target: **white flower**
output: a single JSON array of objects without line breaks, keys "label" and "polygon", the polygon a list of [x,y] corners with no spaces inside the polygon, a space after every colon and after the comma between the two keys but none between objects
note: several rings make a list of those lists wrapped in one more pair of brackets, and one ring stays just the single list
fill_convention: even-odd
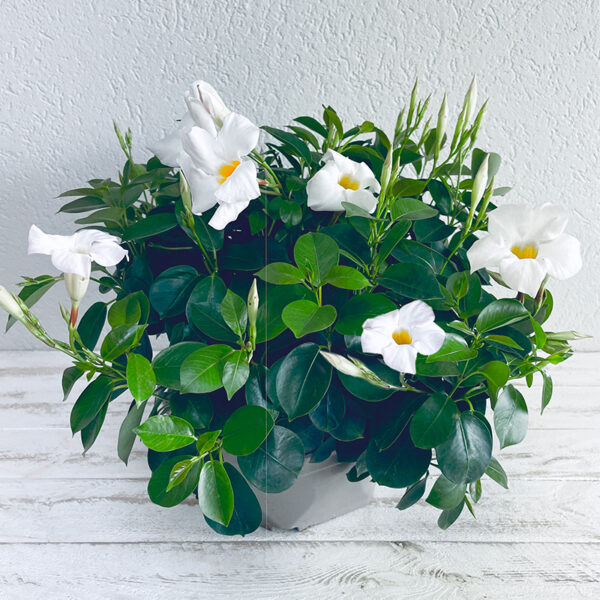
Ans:
[{"label": "white flower", "polygon": [[351,203],[371,213],[375,211],[377,204],[377,200],[373,194],[379,192],[381,187],[370,168],[364,163],[354,161],[332,150],[328,150],[323,157],[325,164],[307,183],[307,205],[314,211],[344,211],[343,202]]},{"label": "white flower", "polygon": [[180,167],[184,158],[184,153],[182,143],[182,135],[194,127],[199,127],[216,136],[218,129],[222,127],[225,117],[231,112],[225,105],[216,90],[209,84],[203,81],[196,81],[186,95],[185,100],[188,107],[188,111],[175,129],[161,140],[152,145],[150,149],[159,159],[163,164],[173,167]]},{"label": "white flower", "polygon": [[248,205],[250,201],[260,195],[256,165],[247,156],[257,145],[259,137],[259,129],[246,118],[235,113],[230,113],[224,118],[222,127],[215,136],[200,127],[193,127],[182,135],[182,139],[185,156],[181,166],[191,191],[193,213],[200,214],[219,204],[209,223],[214,229],[222,229],[229,223],[235,220]]},{"label": "white flower", "polygon": [[417,354],[429,355],[438,351],[442,346],[445,336],[444,331],[434,323],[434,313],[431,307],[421,300],[415,300],[395,310],[364,321],[361,342],[363,352],[383,355],[383,362],[391,368],[403,373],[416,374],[416,362]]},{"label": "white flower", "polygon": [[107,267],[116,265],[127,255],[127,251],[120,247],[118,238],[101,231],[88,229],[80,231],[71,236],[51,235],[43,233],[37,226],[32,225],[29,232],[29,238],[28,255],[36,253],[50,255],[52,264],[65,274],[65,283],[74,307],[78,306],[88,287],[92,261],[102,266]]},{"label": "white flower", "polygon": [[4,287],[0,285],[0,307],[4,309],[10,315],[16,319],[24,323],[25,321],[25,315],[23,311],[17,302],[12,294]]},{"label": "white flower", "polygon": [[488,234],[475,242],[467,252],[472,272],[485,268],[498,273],[505,284],[514,290],[535,296],[547,275],[560,280],[574,276],[581,268],[582,264],[579,241],[572,236],[564,233],[568,219],[566,211],[560,207],[549,204],[545,204],[534,209],[523,205],[504,205],[489,213]]}]

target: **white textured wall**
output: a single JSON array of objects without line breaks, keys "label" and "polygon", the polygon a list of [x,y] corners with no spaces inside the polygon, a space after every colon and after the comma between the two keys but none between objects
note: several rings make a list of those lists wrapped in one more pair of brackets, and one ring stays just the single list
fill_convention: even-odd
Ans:
[{"label": "white textured wall", "polygon": [[[69,219],[57,215],[57,194],[92,177],[113,175],[122,158],[112,132],[111,118],[133,129],[138,156],[145,157],[144,146],[162,133],[183,110],[182,92],[195,77],[211,80],[231,106],[261,124],[282,125],[299,114],[316,114],[323,102],[334,105],[348,124],[368,117],[390,128],[400,101],[408,95],[414,77],[418,74],[424,91],[433,91],[436,109],[445,89],[455,111],[473,72],[479,75],[481,95],[492,98],[480,142],[486,149],[498,151],[505,160],[498,183],[515,187],[507,198],[517,203],[550,201],[568,204],[572,215],[570,230],[584,242],[585,270],[574,280],[552,283],[558,306],[553,325],[593,333],[597,337],[577,347],[600,349],[600,252],[597,240],[600,229],[599,137],[600,105],[600,10],[598,1],[568,0],[420,0],[274,1],[122,0],[1,0],[0,5],[0,282],[13,285],[20,275],[52,272],[46,257],[26,257],[26,233],[32,221],[53,232],[70,233]],[[58,332],[56,301],[62,296],[62,289],[40,305],[36,312]],[[35,344],[17,327],[0,340],[0,348],[30,348]]]}]

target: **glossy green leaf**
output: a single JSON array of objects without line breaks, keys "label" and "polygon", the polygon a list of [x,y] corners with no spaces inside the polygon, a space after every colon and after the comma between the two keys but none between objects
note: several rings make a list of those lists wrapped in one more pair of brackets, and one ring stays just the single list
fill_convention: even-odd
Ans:
[{"label": "glossy green leaf", "polygon": [[317,406],[324,396],[330,384],[332,373],[332,366],[320,356],[320,347],[312,342],[297,347],[284,358],[277,374],[276,383],[276,389],[278,401],[286,412],[290,420],[309,413],[313,409]]},{"label": "glossy green leaf", "polygon": [[181,418],[168,415],[157,415],[149,418],[134,430],[146,446],[151,449],[160,452],[166,452],[185,447],[195,441],[194,431],[190,424]]},{"label": "glossy green leaf", "polygon": [[255,452],[264,441],[274,426],[274,420],[270,414],[266,409],[259,406],[242,406],[235,411],[228,419],[223,428],[223,449],[231,454],[238,456],[247,455]]},{"label": "glossy green leaf", "polygon": [[297,241],[294,247],[294,258],[298,268],[310,278],[314,285],[321,285],[331,268],[338,264],[339,256],[339,249],[335,241],[330,237],[324,234],[318,233],[307,233],[300,237]]},{"label": "glossy green leaf", "polygon": [[322,283],[332,285],[339,288],[353,290],[359,290],[369,285],[369,281],[364,275],[354,268],[346,266],[337,265],[332,267]]},{"label": "glossy green leaf", "polygon": [[188,356],[183,362],[180,375],[182,391],[186,393],[196,393],[198,394],[209,393],[222,387],[223,372],[224,366],[227,360],[234,352],[229,346],[223,345],[212,345],[201,348]]},{"label": "glossy green leaf", "polygon": [[256,276],[269,283],[277,285],[284,285],[297,284],[303,281],[304,277],[298,268],[290,264],[281,262],[279,263],[271,263],[256,273]]},{"label": "glossy green leaf", "polygon": [[132,325],[147,322],[150,308],[148,299],[143,292],[139,291],[128,295],[114,303],[111,307],[108,314],[108,320],[112,328],[122,325]]},{"label": "glossy green leaf", "polygon": [[104,339],[101,348],[101,354],[104,359],[109,362],[117,358],[126,352],[136,347],[140,340],[146,327],[145,325],[122,325],[111,330]]},{"label": "glossy green leaf", "polygon": [[483,309],[477,318],[475,326],[478,331],[482,333],[496,329],[522,320],[528,317],[529,313],[521,303],[513,299],[500,299],[492,302]]},{"label": "glossy green leaf", "polygon": [[301,338],[311,333],[323,330],[332,325],[336,318],[337,314],[336,309],[331,305],[320,306],[309,300],[297,300],[287,305],[282,312],[282,319],[286,326],[292,330],[296,338]]},{"label": "glossy green leaf", "polygon": [[423,496],[426,490],[427,474],[424,478],[418,481],[407,488],[404,494],[396,506],[397,510],[405,510],[418,502]]},{"label": "glossy green leaf", "polygon": [[401,219],[407,219],[413,221],[431,218],[437,214],[437,210],[421,201],[414,198],[406,197],[401,197],[396,200],[392,208],[392,217],[394,220]]},{"label": "glossy green leaf", "polygon": [[362,326],[365,320],[394,310],[398,307],[394,302],[381,293],[355,295],[341,307],[335,328],[338,332],[347,335],[352,335],[359,336],[362,332]]},{"label": "glossy green leaf", "polygon": [[239,467],[245,477],[255,488],[267,493],[278,493],[284,491],[293,485],[297,478],[304,463],[304,447],[300,438],[293,432],[287,428],[276,425],[267,438],[255,452],[238,458]]},{"label": "glossy green leaf", "polygon": [[126,370],[127,384],[132,395],[138,404],[148,399],[154,391],[156,384],[156,378],[151,363],[143,356],[139,354],[131,354],[128,359]]},{"label": "glossy green leaf", "polygon": [[541,415],[547,406],[552,398],[553,388],[553,382],[551,376],[541,370],[541,372],[543,379],[542,395],[541,410]]},{"label": "glossy green leaf", "polygon": [[454,333],[446,333],[442,346],[436,353],[432,354],[427,357],[427,362],[445,361],[458,362],[471,359],[477,356],[477,350],[470,348],[464,338]]},{"label": "glossy green leaf", "polygon": [[96,302],[89,308],[81,319],[77,329],[83,343],[89,350],[94,350],[100,336],[106,320],[107,312],[106,304],[103,302]]},{"label": "glossy green leaf", "polygon": [[455,483],[467,483],[479,479],[490,464],[492,448],[492,440],[489,430],[481,420],[470,412],[465,412],[453,416],[453,426],[449,439],[436,448],[436,456],[441,470],[447,479]]},{"label": "glossy green leaf", "polygon": [[189,459],[185,459],[175,464],[172,468],[166,490],[168,492],[174,487],[183,483],[190,472],[198,461],[197,456]]},{"label": "glossy green leaf", "polygon": [[435,394],[427,399],[416,412],[413,417],[410,424],[410,435],[415,445],[420,448],[433,448],[441,444],[447,440],[452,430],[454,422],[454,418],[458,411],[454,399],[444,394]]},{"label": "glossy green leaf", "polygon": [[462,512],[465,504],[463,501],[458,506],[452,509],[442,511],[438,520],[438,525],[440,529],[445,530],[449,528],[458,518]]},{"label": "glossy green leaf", "polygon": [[172,470],[175,465],[184,460],[194,458],[189,455],[179,455],[166,460],[154,471],[148,485],[148,494],[152,502],[163,507],[172,507],[184,501],[194,490],[198,484],[202,463],[197,462],[187,474],[183,482],[167,491]]},{"label": "glossy green leaf", "polygon": [[205,463],[200,474],[198,486],[198,498],[200,507],[204,515],[214,521],[224,526],[228,525],[233,514],[234,502],[234,498],[232,485],[226,470],[221,462],[213,461]]},{"label": "glossy green leaf", "polygon": [[234,333],[241,337],[245,332],[248,320],[248,314],[246,304],[242,298],[230,290],[227,291],[221,305],[221,314],[225,322]]},{"label": "glossy green leaf", "polygon": [[153,368],[158,384],[168,388],[180,390],[181,386],[180,377],[181,367],[185,359],[197,350],[206,346],[199,342],[180,342],[169,347],[159,352],[153,360]]},{"label": "glossy green leaf", "polygon": [[466,483],[455,483],[450,481],[441,474],[436,481],[428,496],[426,502],[435,507],[444,510],[450,510],[456,508],[464,499],[466,491]]},{"label": "glossy green leaf", "polygon": [[122,235],[122,242],[142,239],[164,233],[177,227],[177,221],[174,213],[166,213],[154,213],[149,215],[143,219],[137,221],[125,229]]},{"label": "glossy green leaf", "polygon": [[139,425],[143,416],[146,403],[137,404],[133,402],[128,413],[124,419],[119,430],[117,449],[119,458],[127,465],[136,437],[135,430]]},{"label": "glossy green leaf", "polygon": [[494,408],[494,427],[500,443],[501,448],[520,443],[526,436],[528,424],[528,412],[526,403],[522,394],[512,385],[507,385],[499,395]]},{"label": "glossy green leaf", "polygon": [[508,489],[508,479],[506,474],[504,470],[496,458],[492,457],[489,465],[485,473],[493,480],[500,485],[506,489]]},{"label": "glossy green leaf", "polygon": [[229,355],[223,365],[223,370],[222,381],[229,401],[234,395],[234,394],[244,386],[248,378],[249,374],[248,356],[244,350],[238,350]]},{"label": "glossy green leaf", "polygon": [[196,269],[190,266],[184,265],[172,267],[161,273],[150,286],[149,295],[150,302],[161,318],[165,318],[181,314],[184,310],[194,284],[198,275]]},{"label": "glossy green leaf", "polygon": [[408,298],[425,300],[443,297],[436,279],[432,272],[426,267],[418,264],[398,263],[389,267],[379,278],[380,285],[389,289]]},{"label": "glossy green leaf", "polygon": [[80,431],[92,421],[108,401],[113,387],[113,381],[108,377],[104,375],[100,375],[85,388],[73,406],[70,417],[71,430],[73,434]]}]

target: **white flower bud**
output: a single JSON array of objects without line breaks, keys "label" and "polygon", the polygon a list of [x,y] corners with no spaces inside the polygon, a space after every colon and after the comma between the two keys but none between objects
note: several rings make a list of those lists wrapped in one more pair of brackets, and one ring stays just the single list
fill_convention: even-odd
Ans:
[{"label": "white flower bud", "polygon": [[256,326],[259,304],[259,298],[256,279],[254,279],[251,286],[248,296],[247,303],[249,330],[249,338],[254,348],[256,337]]},{"label": "white flower bud", "polygon": [[436,133],[435,156],[437,157],[441,148],[444,136],[446,131],[448,115],[447,110],[447,99],[445,93],[438,115]]},{"label": "white flower bud", "polygon": [[477,101],[477,81],[476,76],[474,76],[471,83],[469,88],[465,97],[465,124],[468,124],[472,119],[475,113]]},{"label": "white flower bud", "polygon": [[65,285],[73,306],[77,308],[87,291],[89,283],[89,278],[77,274],[69,273],[65,273],[64,276]]},{"label": "white flower bud", "polygon": [[474,211],[479,203],[487,186],[488,180],[488,170],[489,154],[486,154],[476,174],[472,184],[471,203],[472,211]]},{"label": "white flower bud", "polygon": [[21,322],[25,323],[25,315],[23,311],[17,302],[12,294],[4,287],[0,285],[0,307],[7,311],[10,315]]},{"label": "white flower bud", "polygon": [[365,378],[365,373],[360,367],[347,358],[337,354],[328,352],[321,350],[320,353],[333,367],[342,373],[354,377]]}]

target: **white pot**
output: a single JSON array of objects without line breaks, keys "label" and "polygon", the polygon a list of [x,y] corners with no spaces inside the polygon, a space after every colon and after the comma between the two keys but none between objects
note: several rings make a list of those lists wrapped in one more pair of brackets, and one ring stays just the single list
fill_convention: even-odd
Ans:
[{"label": "white pot", "polygon": [[346,475],[353,463],[341,463],[333,456],[320,463],[311,463],[307,459],[294,485],[286,491],[275,494],[267,494],[254,490],[260,503],[263,513],[263,527],[270,529],[292,529],[301,530],[347,513],[370,503],[373,497],[375,486],[368,477],[360,482],[349,482]]}]

